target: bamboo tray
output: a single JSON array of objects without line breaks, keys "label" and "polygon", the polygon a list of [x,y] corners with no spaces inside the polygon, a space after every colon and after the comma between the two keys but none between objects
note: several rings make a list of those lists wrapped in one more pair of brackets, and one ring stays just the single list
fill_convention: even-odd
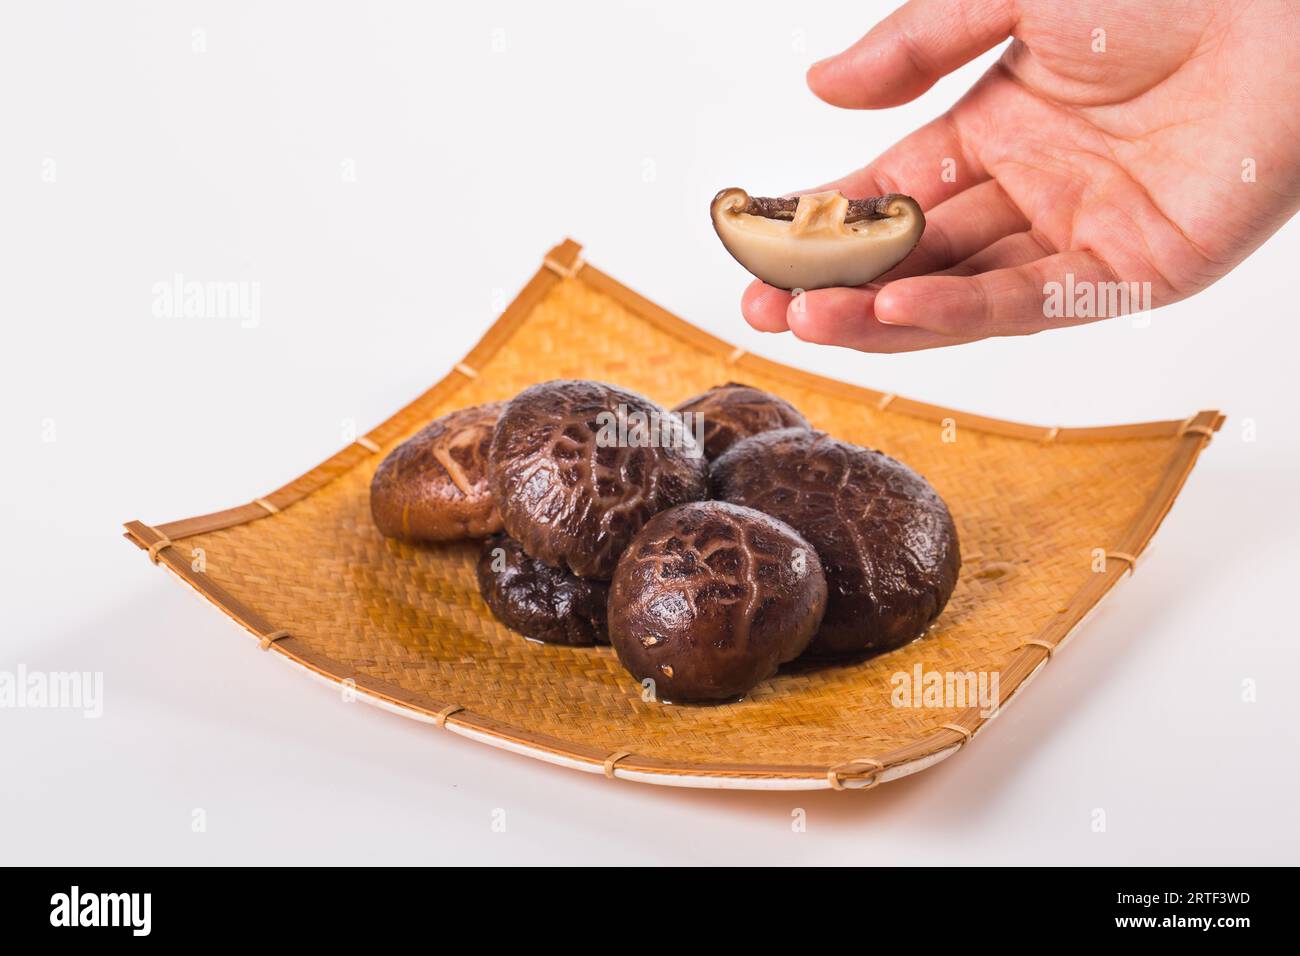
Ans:
[{"label": "bamboo tray", "polygon": [[[892,678],[899,673],[998,673],[1002,707],[1030,681],[1134,563],[1167,513],[1200,452],[1224,418],[1211,410],[1180,420],[1095,428],[1047,428],[988,419],[837,382],[747,354],[675,317],[579,259],[580,246],[568,240],[549,252],[543,266],[462,363],[396,415],[300,478],[248,505],[152,527],[132,520],[126,537],[250,632],[261,647],[380,706],[510,751],[608,777],[675,786],[769,789],[863,789],[930,767],[967,744],[990,719],[986,706],[894,707]],[[369,520],[368,485],[383,454],[433,417],[463,406],[510,397],[529,384],[563,377],[604,378],[671,405],[712,385],[735,379],[771,390],[791,400],[819,428],[899,457],[928,477],[948,502],[959,528],[965,566],[955,595],[931,633],[908,646],[865,663],[782,672],[737,704],[697,707],[646,703],[609,648],[573,649],[528,643],[494,620],[476,592],[476,542],[421,549],[382,539]]]}]

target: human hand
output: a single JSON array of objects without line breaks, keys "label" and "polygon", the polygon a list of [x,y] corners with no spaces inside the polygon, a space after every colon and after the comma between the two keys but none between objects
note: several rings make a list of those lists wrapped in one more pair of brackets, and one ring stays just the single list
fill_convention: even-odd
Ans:
[{"label": "human hand", "polygon": [[903,139],[866,167],[824,187],[855,198],[899,192],[914,196],[926,211],[927,228],[916,250],[895,269],[867,287],[812,290],[796,296],[756,281],[743,293],[742,312],[754,328],[871,352],[905,352],[1104,319],[1065,302],[1064,316],[1047,307],[1049,283],[1100,292],[1103,306],[1111,283],[1148,283],[1149,301],[1135,301],[1123,312],[1172,303],[1206,288],[1240,263],[1300,208],[1300,5],[1290,0],[933,0],[910,0],[845,52],[813,65],[807,76],[812,91],[834,106],[873,110],[912,101],[942,77],[1008,37],[1015,37],[999,61],[945,114]]}]

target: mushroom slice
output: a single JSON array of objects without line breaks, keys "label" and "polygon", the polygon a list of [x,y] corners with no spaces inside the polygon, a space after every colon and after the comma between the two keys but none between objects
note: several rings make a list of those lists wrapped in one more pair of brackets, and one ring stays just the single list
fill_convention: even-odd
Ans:
[{"label": "mushroom slice", "polygon": [[925,217],[917,201],[900,193],[851,201],[835,190],[786,199],[751,197],[742,188],[727,188],[718,193],[711,205],[712,220],[720,240],[735,259],[753,275],[772,286],[788,290],[859,286],[872,281],[902,261],[917,245],[925,226]]}]

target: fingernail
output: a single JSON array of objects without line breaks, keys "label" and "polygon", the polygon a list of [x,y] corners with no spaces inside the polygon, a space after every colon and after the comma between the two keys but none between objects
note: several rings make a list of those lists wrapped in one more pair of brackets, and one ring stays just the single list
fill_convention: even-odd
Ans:
[{"label": "fingernail", "polygon": [[903,327],[913,325],[907,318],[907,309],[904,307],[895,309],[893,302],[900,297],[894,294],[884,295],[882,290],[877,295],[873,303],[873,311],[876,319],[880,324]]}]

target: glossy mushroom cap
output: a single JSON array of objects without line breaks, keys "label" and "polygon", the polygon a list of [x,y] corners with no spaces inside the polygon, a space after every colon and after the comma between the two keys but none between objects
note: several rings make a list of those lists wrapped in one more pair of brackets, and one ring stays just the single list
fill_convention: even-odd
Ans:
[{"label": "glossy mushroom cap", "polygon": [[525,637],[548,643],[575,646],[608,644],[607,613],[608,583],[601,581],[579,578],[565,570],[549,566],[528,556],[517,542],[500,533],[486,541],[476,567],[477,579],[481,595],[497,619]]},{"label": "glossy mushroom cap", "polygon": [[385,536],[409,542],[434,542],[483,537],[501,530],[502,524],[488,487],[487,460],[494,427],[505,403],[498,402],[457,410],[439,418],[393,450],[381,463],[373,476],[370,492],[371,515],[377,528]]},{"label": "glossy mushroom cap", "polygon": [[529,387],[508,403],[496,426],[489,457],[490,486],[507,532],[531,556],[553,566],[564,567],[581,577],[609,579],[623,550],[650,517],[674,505],[703,498],[707,491],[707,466],[702,449],[682,426],[681,417],[628,390],[593,381],[559,380]]},{"label": "glossy mushroom cap", "polygon": [[624,665],[638,680],[653,680],[657,699],[675,702],[736,700],[802,652],[819,625],[827,599],[827,583],[815,551],[793,529],[766,514],[724,502],[708,501],[683,505],[658,514],[645,525],[619,561],[611,587],[609,607],[610,639]]},{"label": "glossy mushroom cap", "polygon": [[768,284],[785,290],[860,286],[875,280],[903,260],[917,246],[925,227],[925,216],[916,200],[900,194],[850,201],[836,190],[811,194],[792,199],[751,198],[743,189],[731,188],[720,191],[711,204],[711,217],[718,236],[731,255],[753,275]]},{"label": "glossy mushroom cap", "polygon": [[961,562],[956,528],[943,500],[921,476],[888,456],[802,428],[761,433],[738,443],[711,465],[711,489],[715,497],[761,510],[791,525],[818,551],[829,585],[828,607],[821,628],[805,654],[814,658],[880,653],[900,646],[920,636],[941,613],[956,584]]},{"label": "glossy mushroom cap", "polygon": [[706,456],[711,462],[738,441],[764,431],[788,427],[810,427],[809,422],[793,405],[776,395],[751,386],[733,382],[714,387],[676,406],[673,411],[699,416],[703,424],[702,431]]}]

